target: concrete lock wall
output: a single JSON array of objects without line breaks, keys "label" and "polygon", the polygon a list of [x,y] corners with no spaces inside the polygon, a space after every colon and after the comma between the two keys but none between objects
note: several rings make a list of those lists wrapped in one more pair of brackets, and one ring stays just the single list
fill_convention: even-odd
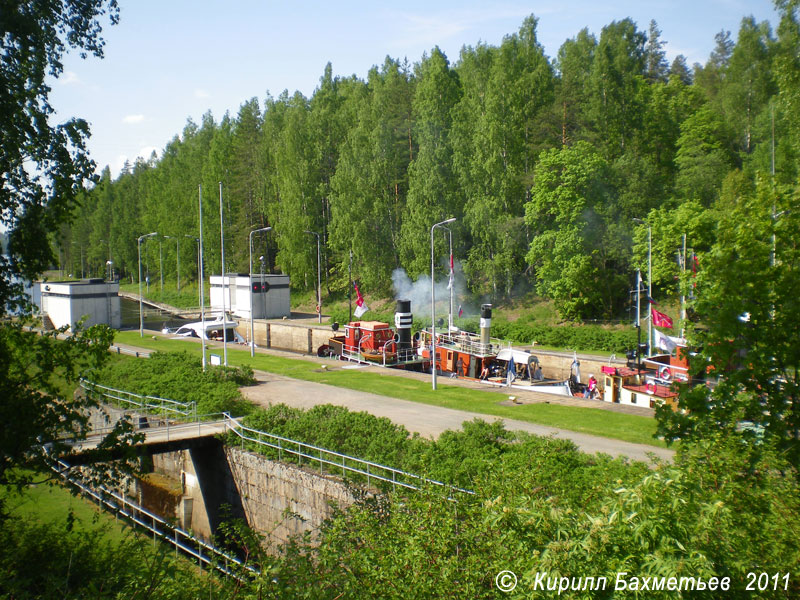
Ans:
[{"label": "concrete lock wall", "polygon": [[[567,355],[538,350],[534,347],[530,352],[539,359],[543,375],[548,378],[558,380],[565,379],[570,376],[573,357]],[[610,365],[619,367],[625,365],[626,361],[621,359],[604,357],[593,357],[586,355],[579,355],[581,381],[585,383],[588,379],[590,374],[594,374],[596,378],[600,380],[601,367]]]},{"label": "concrete lock wall", "polygon": [[[312,326],[286,322],[262,322],[254,324],[253,330],[255,344],[260,347],[281,349],[310,354],[316,354],[318,348],[327,342],[335,334],[329,326]],[[249,341],[250,335],[250,321],[240,321],[236,331]]]},{"label": "concrete lock wall", "polygon": [[177,519],[181,526],[208,540],[225,516],[243,518],[251,528],[265,536],[273,544],[284,544],[289,538],[307,532],[316,532],[324,520],[333,514],[332,502],[344,508],[355,501],[343,483],[335,477],[322,475],[294,465],[269,460],[259,455],[218,444],[204,448],[153,455],[154,471],[181,483],[183,494],[174,514],[162,516]]},{"label": "concrete lock wall", "polygon": [[227,446],[226,454],[248,524],[257,531],[268,534],[274,543],[285,543],[291,537],[317,531],[324,520],[333,515],[333,503],[343,508],[354,503],[354,498],[345,485],[337,478],[320,474],[291,464],[268,460],[258,455]]}]

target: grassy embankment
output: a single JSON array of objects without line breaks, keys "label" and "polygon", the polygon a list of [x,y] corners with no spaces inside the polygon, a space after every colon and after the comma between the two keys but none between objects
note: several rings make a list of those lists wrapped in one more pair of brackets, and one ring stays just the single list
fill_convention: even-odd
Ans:
[{"label": "grassy embankment", "polygon": [[[664,447],[665,443],[654,438],[657,423],[651,418],[612,412],[607,410],[549,404],[530,404],[507,406],[498,404],[506,398],[505,393],[470,389],[450,384],[446,378],[441,378],[439,389],[433,392],[429,383],[395,374],[336,369],[337,363],[331,361],[329,369],[321,369],[319,363],[307,360],[257,353],[255,357],[250,357],[249,351],[228,346],[228,361],[230,365],[242,366],[299,379],[416,402],[499,417],[507,418],[635,443]],[[170,351],[199,350],[199,342],[195,339],[179,340],[153,336],[139,337],[138,332],[118,332],[116,342],[153,350]],[[221,353],[220,347],[215,353]]]}]

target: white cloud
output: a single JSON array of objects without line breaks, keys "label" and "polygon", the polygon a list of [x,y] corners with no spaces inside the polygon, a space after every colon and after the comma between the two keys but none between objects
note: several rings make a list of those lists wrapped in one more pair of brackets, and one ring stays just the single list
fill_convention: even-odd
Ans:
[{"label": "white cloud", "polygon": [[194,94],[195,98],[200,99],[205,99],[210,98],[210,94],[206,91],[202,89],[195,89]]},{"label": "white cloud", "polygon": [[71,85],[81,83],[81,81],[77,75],[74,71],[65,71],[62,75],[58,80],[59,84],[64,85]]},{"label": "white cloud", "polygon": [[478,10],[472,9],[423,15],[406,12],[394,12],[392,18],[402,23],[403,37],[393,41],[398,45],[422,44],[435,45],[477,26],[488,22],[509,19],[521,19],[530,14],[530,8],[511,8],[502,10],[492,9]]},{"label": "white cloud", "polygon": [[128,115],[123,118],[122,121],[125,124],[138,124],[143,122],[145,118],[144,115],[138,114],[134,114],[132,115]]}]

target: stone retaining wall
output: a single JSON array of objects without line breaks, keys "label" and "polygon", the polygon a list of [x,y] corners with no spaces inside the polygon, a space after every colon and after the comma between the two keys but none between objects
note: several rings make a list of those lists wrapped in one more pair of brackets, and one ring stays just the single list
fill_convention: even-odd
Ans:
[{"label": "stone retaining wall", "polygon": [[[288,350],[305,354],[316,354],[318,348],[327,342],[335,334],[328,325],[307,325],[289,322],[255,321],[253,329],[255,344],[260,347]],[[240,320],[236,331],[248,341],[250,338],[250,321]]]},{"label": "stone retaining wall", "polygon": [[233,516],[243,518],[251,528],[264,535],[270,543],[278,545],[285,543],[291,537],[316,532],[324,520],[332,515],[334,505],[345,507],[353,503],[354,498],[345,485],[336,477],[323,475],[291,464],[269,460],[262,456],[227,446],[215,448],[167,453],[153,456],[154,471],[172,479],[182,485],[183,497],[175,514],[161,516],[177,519],[182,526],[209,540],[227,511]]},{"label": "stone retaining wall", "polygon": [[344,508],[354,503],[354,497],[340,479],[304,469],[295,465],[268,460],[261,456],[227,446],[225,453],[233,475],[233,479],[249,525],[257,531],[268,534],[273,543],[285,543],[291,537],[301,535],[307,531],[315,533],[323,522],[333,514],[333,504]]}]

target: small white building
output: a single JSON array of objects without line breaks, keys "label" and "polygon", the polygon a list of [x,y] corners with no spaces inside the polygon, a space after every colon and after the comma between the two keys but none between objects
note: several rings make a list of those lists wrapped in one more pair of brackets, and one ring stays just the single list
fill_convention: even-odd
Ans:
[{"label": "small white building", "polygon": [[44,282],[40,284],[41,296],[41,312],[50,318],[56,329],[64,326],[73,327],[82,317],[86,317],[84,327],[100,324],[106,324],[117,330],[121,325],[121,314],[118,282],[108,282],[101,279],[87,279],[87,280],[63,282]]},{"label": "small white building", "polygon": [[229,312],[241,318],[250,319],[251,299],[252,298],[253,319],[271,319],[291,316],[290,299],[290,279],[288,275],[262,274],[227,274],[224,278],[224,285],[222,276],[210,276],[210,302],[212,311],[223,311],[223,289],[225,293],[224,300],[225,304],[224,309]]}]

